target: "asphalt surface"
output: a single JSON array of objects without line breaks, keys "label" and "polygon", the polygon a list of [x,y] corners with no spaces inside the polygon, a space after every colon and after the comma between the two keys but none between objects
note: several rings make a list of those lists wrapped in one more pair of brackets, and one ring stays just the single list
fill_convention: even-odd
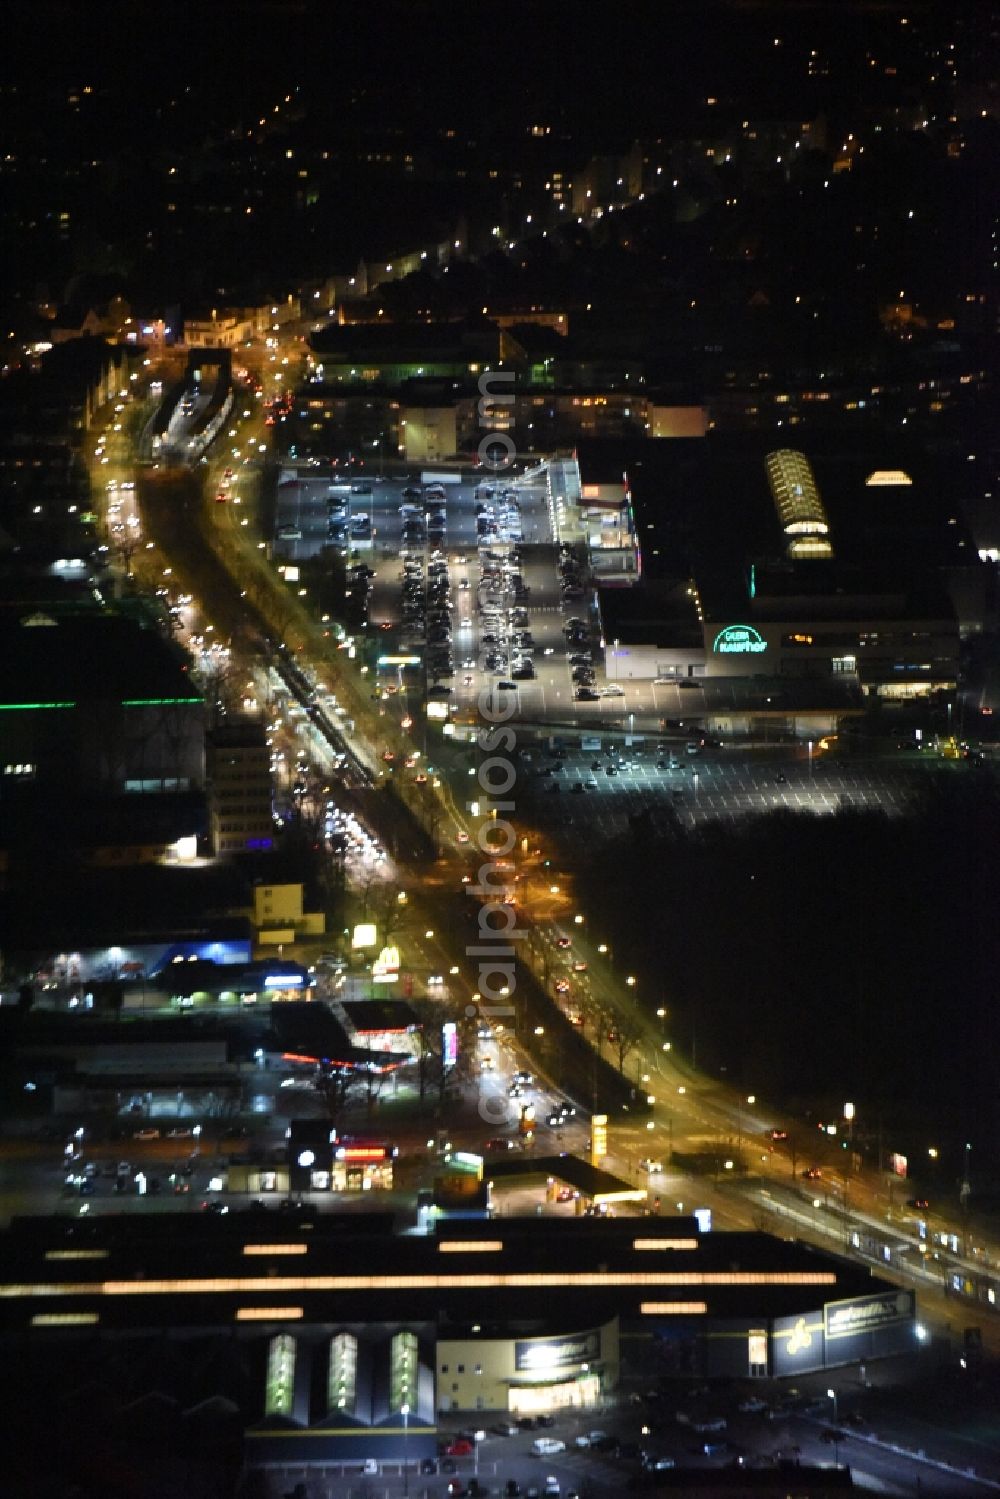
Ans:
[{"label": "asphalt surface", "polygon": [[933,773],[953,773],[953,768],[933,759],[899,761],[848,759],[816,752],[810,757],[794,746],[756,751],[725,747],[687,752],[702,736],[690,732],[664,737],[645,736],[629,745],[625,736],[602,734],[600,752],[567,747],[565,758],[556,758],[539,745],[522,753],[522,789],[539,824],[560,830],[560,842],[576,851],[582,835],[590,844],[595,837],[612,838],[637,814],[665,815],[691,827],[708,820],[735,823],[749,816],[781,809],[823,815],[849,808],[881,811],[889,816],[902,814],[909,800]]}]

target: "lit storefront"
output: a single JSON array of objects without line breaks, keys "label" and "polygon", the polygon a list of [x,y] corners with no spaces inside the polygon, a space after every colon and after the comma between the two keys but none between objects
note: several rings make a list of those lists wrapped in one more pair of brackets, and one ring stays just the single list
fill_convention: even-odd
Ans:
[{"label": "lit storefront", "polygon": [[477,1336],[474,1331],[461,1339],[438,1340],[437,1350],[438,1405],[441,1410],[503,1410],[521,1416],[592,1407],[617,1385],[619,1368],[618,1320],[614,1319],[600,1327],[564,1334],[529,1338]]},{"label": "lit storefront", "polygon": [[291,1151],[289,1164],[263,1165],[235,1165],[228,1169],[227,1190],[254,1195],[271,1193],[362,1192],[391,1189],[393,1184],[393,1163],[398,1152],[396,1146],[387,1142],[339,1141],[298,1142]]},{"label": "lit storefront", "polygon": [[393,1181],[393,1162],[397,1154],[397,1147],[389,1143],[370,1141],[346,1141],[334,1139],[325,1145],[296,1145],[292,1150],[288,1172],[290,1189],[294,1192],[312,1191],[359,1192],[392,1188]]}]

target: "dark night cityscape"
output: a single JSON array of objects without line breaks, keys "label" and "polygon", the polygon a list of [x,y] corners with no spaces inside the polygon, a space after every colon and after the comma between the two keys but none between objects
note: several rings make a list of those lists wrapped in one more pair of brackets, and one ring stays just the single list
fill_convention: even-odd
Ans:
[{"label": "dark night cityscape", "polygon": [[626,4],[174,0],[43,1],[10,13],[0,68],[0,1329],[4,1499],[614,1499],[617,1494],[829,1497],[853,1490],[957,1499],[1000,1491],[1000,1050],[997,850],[1000,846],[1000,5],[993,0],[639,0]]}]

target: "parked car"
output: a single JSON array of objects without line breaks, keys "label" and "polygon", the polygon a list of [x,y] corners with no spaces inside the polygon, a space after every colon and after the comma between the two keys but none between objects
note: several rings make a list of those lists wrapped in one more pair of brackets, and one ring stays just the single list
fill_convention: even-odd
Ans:
[{"label": "parked car", "polygon": [[532,1442],[532,1452],[537,1456],[552,1456],[566,1451],[566,1443],[560,1439],[549,1437],[539,1437]]}]

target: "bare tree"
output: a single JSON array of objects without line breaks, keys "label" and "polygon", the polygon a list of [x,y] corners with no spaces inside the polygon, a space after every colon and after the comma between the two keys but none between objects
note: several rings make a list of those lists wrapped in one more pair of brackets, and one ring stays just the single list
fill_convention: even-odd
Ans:
[{"label": "bare tree", "polygon": [[382,946],[388,945],[393,934],[398,928],[403,912],[396,893],[393,888],[382,882],[375,888],[370,887],[366,900],[366,908],[373,917],[381,938]]},{"label": "bare tree", "polygon": [[316,1090],[324,1100],[328,1116],[333,1122],[337,1121],[345,1111],[352,1093],[356,1092],[362,1076],[352,1068],[343,1067],[330,1069],[317,1075],[313,1084]]},{"label": "bare tree", "polygon": [[622,1014],[607,1000],[594,1000],[594,1018],[599,1028],[599,1041],[601,1045],[606,1036],[616,1055],[619,1072],[624,1073],[625,1062],[641,1040],[642,1032],[637,1022]]}]

